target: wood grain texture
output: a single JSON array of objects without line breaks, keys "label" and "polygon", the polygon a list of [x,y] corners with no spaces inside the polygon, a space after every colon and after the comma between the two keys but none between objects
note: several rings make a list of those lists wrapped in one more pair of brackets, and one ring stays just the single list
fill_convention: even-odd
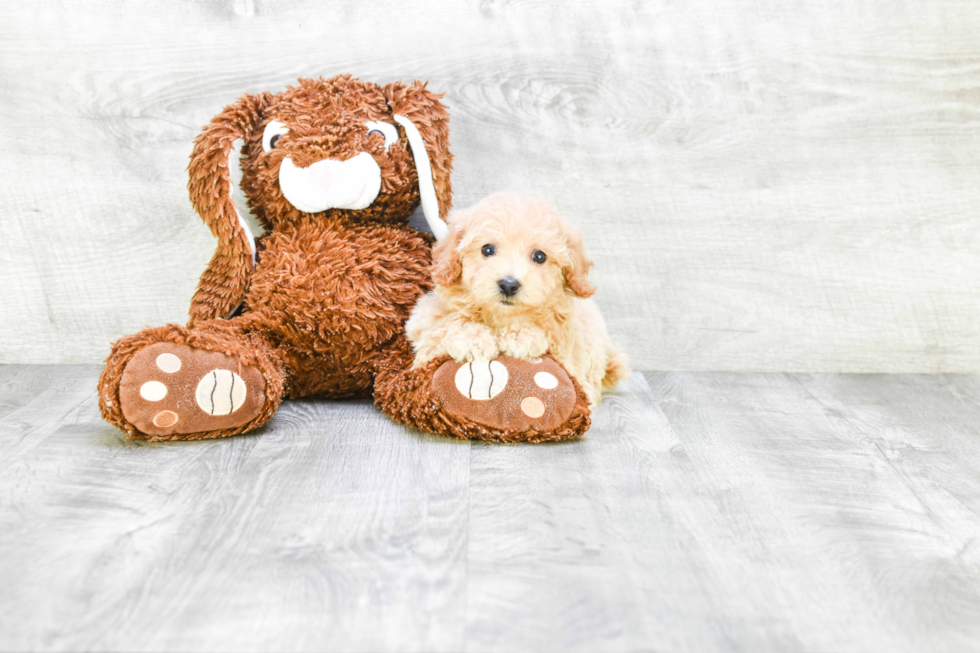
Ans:
[{"label": "wood grain texture", "polygon": [[392,424],[367,402],[288,401],[265,429],[254,435],[209,442],[152,444],[129,441],[99,419],[94,390],[97,366],[0,366],[0,549],[0,651],[260,651],[535,651],[975,651],[980,632],[980,376],[677,373],[637,373],[599,406],[586,439],[553,445],[487,445],[430,438]]},{"label": "wood grain texture", "polygon": [[585,230],[609,327],[640,369],[939,372],[980,370],[978,172],[980,168],[980,5],[969,0],[763,3],[756,0],[667,2],[547,2],[537,0],[330,2],[229,0],[180,3],[52,0],[42,3],[5,3],[0,9],[0,77],[4,99],[0,191],[5,241],[0,261],[0,362],[98,362],[111,340],[149,325],[183,321],[196,282],[215,244],[187,202],[185,169],[193,136],[225,104],[245,91],[277,90],[298,77],[350,72],[375,81],[422,78],[444,92],[451,110],[457,205],[465,206],[498,189],[517,188],[545,195]]},{"label": "wood grain texture", "polygon": [[[64,378],[84,376],[87,397],[66,396],[53,404],[44,391],[17,412],[0,419],[0,593],[0,650],[247,651],[283,650],[458,651],[462,642],[469,445],[418,437],[393,424],[366,402],[289,402],[262,432],[253,436],[164,447],[129,441],[100,419],[94,389],[98,368],[61,368]],[[0,378],[7,384],[38,374],[32,368],[0,367]],[[71,412],[52,423],[45,413],[57,414],[68,407]]]}]

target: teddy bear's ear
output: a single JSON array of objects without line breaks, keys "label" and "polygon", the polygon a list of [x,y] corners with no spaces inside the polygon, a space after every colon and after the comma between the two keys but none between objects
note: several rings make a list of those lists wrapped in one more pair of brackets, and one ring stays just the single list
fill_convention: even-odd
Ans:
[{"label": "teddy bear's ear", "polygon": [[397,123],[402,126],[408,139],[416,166],[423,212],[430,229],[439,241],[448,233],[445,219],[451,207],[452,191],[451,183],[452,155],[449,149],[449,118],[447,108],[439,101],[442,95],[433,93],[426,89],[424,83],[417,81],[410,85],[399,82],[389,84],[382,89],[384,95]]},{"label": "teddy bear's ear", "polygon": [[216,115],[196,139],[188,168],[189,176],[188,187],[192,204],[218,241],[217,249],[208,267],[202,275],[190,308],[189,326],[208,319],[230,317],[244,298],[255,263],[255,240],[231,198],[231,181],[228,164],[228,157],[234,141],[239,138],[248,139],[262,118],[264,109],[269,105],[272,96],[267,93],[256,95],[245,95]]}]

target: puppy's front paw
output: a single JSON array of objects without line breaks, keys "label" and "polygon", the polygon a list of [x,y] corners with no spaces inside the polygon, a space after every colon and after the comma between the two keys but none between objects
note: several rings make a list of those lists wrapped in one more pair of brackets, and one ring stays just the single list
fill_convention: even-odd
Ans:
[{"label": "puppy's front paw", "polygon": [[538,327],[529,326],[509,328],[503,331],[497,336],[497,344],[500,351],[505,354],[513,357],[523,359],[538,358],[544,355],[549,349],[549,340],[546,333]]},{"label": "puppy's front paw", "polygon": [[460,362],[478,360],[490,360],[496,357],[499,352],[496,340],[491,330],[483,325],[473,323],[469,323],[462,326],[446,337],[443,342],[447,354],[455,360]]}]

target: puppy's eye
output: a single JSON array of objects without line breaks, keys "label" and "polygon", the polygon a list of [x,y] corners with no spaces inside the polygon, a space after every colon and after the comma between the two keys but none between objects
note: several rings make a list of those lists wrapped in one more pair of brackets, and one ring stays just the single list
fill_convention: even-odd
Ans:
[{"label": "puppy's eye", "polygon": [[531,257],[534,262],[538,264],[543,264],[547,259],[546,254],[540,250],[536,250],[532,253]]},{"label": "puppy's eye", "polygon": [[271,120],[264,129],[262,142],[264,151],[268,152],[275,148],[277,143],[282,135],[286,134],[289,130],[286,125],[276,120]]},{"label": "puppy's eye", "polygon": [[482,247],[481,252],[485,257],[489,257],[493,256],[496,252],[495,246],[491,244],[486,244]]}]

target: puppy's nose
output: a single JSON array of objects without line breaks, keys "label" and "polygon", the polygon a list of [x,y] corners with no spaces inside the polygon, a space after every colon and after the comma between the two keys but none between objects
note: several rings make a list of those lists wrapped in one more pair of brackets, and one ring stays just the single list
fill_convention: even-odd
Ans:
[{"label": "puppy's nose", "polygon": [[506,277],[498,280],[498,286],[502,294],[507,297],[512,297],[517,293],[521,285],[519,281],[512,277]]}]

